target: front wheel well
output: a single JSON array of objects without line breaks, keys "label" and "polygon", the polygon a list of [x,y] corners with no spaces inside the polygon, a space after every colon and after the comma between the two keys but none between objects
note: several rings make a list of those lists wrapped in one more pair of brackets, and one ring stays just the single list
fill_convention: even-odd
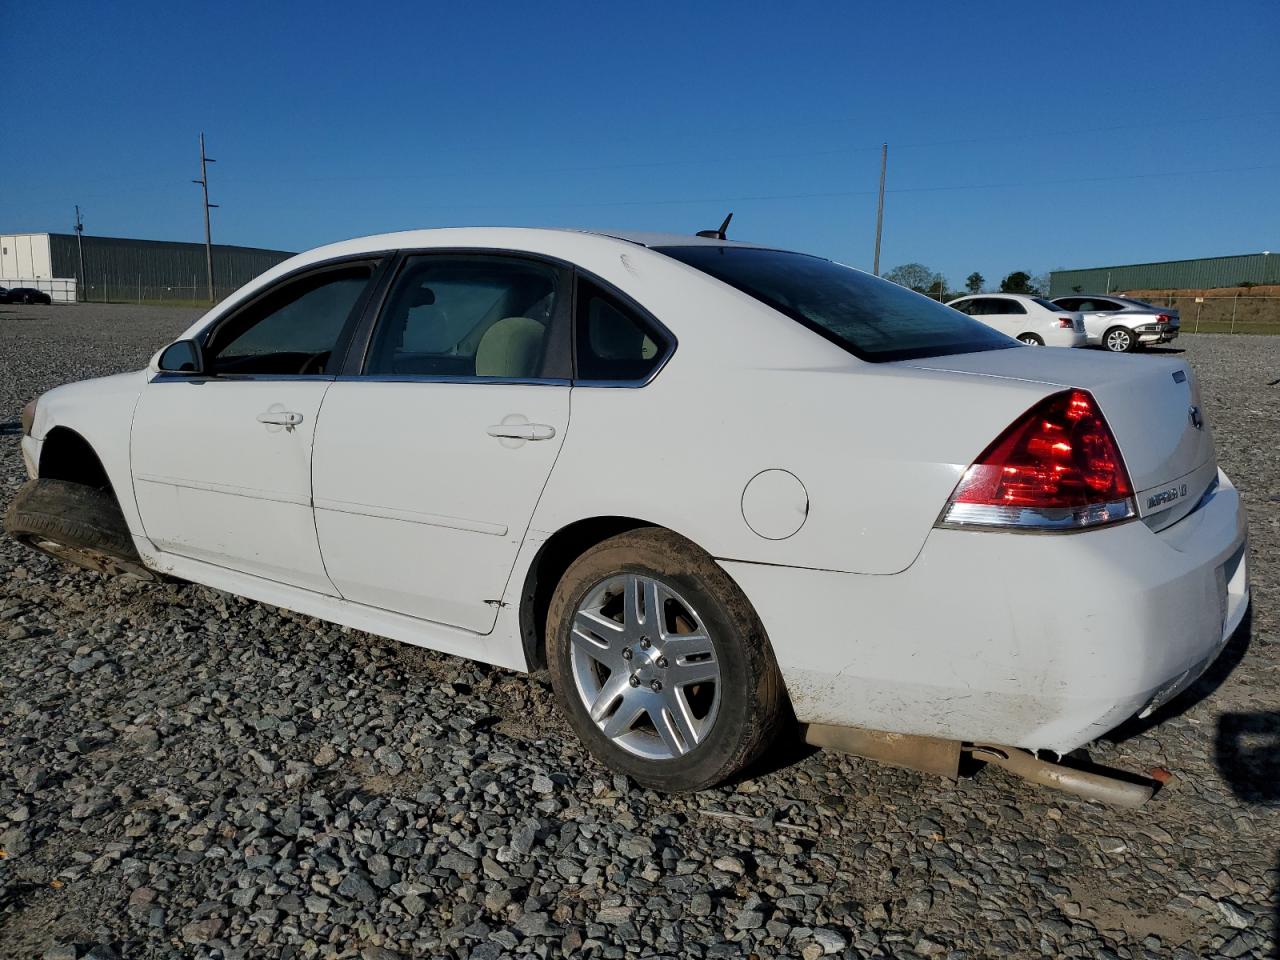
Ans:
[{"label": "front wheel well", "polygon": [[587,550],[606,539],[635,529],[656,525],[640,519],[617,516],[606,516],[579,520],[557,531],[542,545],[528,569],[520,599],[520,624],[522,643],[529,670],[533,672],[546,669],[546,622],[552,596],[561,578],[572,563]]},{"label": "front wheel well", "polygon": [[37,475],[42,479],[61,480],[85,485],[97,489],[114,493],[109,479],[100,459],[90,444],[80,434],[66,427],[55,427],[46,436],[41,446]]}]

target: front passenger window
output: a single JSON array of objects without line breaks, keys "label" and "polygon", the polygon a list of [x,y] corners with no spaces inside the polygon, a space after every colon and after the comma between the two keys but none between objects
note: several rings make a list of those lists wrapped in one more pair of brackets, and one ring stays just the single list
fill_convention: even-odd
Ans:
[{"label": "front passenger window", "polygon": [[332,356],[349,321],[353,319],[373,271],[370,265],[362,264],[325,272],[281,285],[232,317],[214,331],[205,349],[209,371],[222,375],[294,375],[331,373],[342,358]]}]

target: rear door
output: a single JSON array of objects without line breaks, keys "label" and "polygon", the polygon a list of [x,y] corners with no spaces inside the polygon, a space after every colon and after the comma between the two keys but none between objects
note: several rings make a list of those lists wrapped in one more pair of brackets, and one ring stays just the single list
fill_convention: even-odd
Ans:
[{"label": "rear door", "polygon": [[1114,301],[1098,298],[1083,299],[1077,309],[1083,316],[1085,331],[1091,342],[1100,342],[1107,329],[1114,324],[1116,315],[1124,310],[1123,305]]},{"label": "rear door", "polygon": [[326,570],[342,596],[349,600],[481,633],[489,632],[531,518],[569,426],[571,275],[559,266],[519,256],[436,253],[405,257],[390,287],[361,359],[331,388],[325,398],[316,435],[313,469],[315,521]]},{"label": "rear door", "polygon": [[325,267],[277,284],[215,325],[205,336],[206,375],[161,373],[145,386],[135,412],[130,444],[135,494],[145,533],[161,550],[322,593],[335,593],[321,562],[311,505],[311,457],[318,412],[370,287],[375,263],[355,262]]},{"label": "rear door", "polygon": [[1028,330],[1026,311],[1022,304],[1013,299],[997,297],[983,297],[975,301],[969,314],[1013,338]]}]

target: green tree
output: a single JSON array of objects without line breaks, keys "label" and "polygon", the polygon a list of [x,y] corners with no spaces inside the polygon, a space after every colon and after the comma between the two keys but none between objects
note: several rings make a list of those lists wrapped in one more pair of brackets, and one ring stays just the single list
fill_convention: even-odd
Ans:
[{"label": "green tree", "polygon": [[893,282],[918,292],[926,292],[939,276],[923,264],[912,262],[894,268],[885,274],[885,278]]},{"label": "green tree", "polygon": [[1000,292],[1018,294],[1034,294],[1038,292],[1033,288],[1031,275],[1024,271],[1016,271],[1006,276],[1000,283]]},{"label": "green tree", "polygon": [[967,291],[971,294],[979,293],[985,283],[985,279],[981,273],[975,271],[966,278],[965,285]]}]

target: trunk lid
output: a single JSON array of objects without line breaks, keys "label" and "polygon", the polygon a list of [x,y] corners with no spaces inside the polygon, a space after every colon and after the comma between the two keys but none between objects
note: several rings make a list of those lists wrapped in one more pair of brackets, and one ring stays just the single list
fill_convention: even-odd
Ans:
[{"label": "trunk lid", "polygon": [[1082,388],[1092,393],[1115,437],[1135,491],[1139,513],[1154,530],[1175,522],[1191,511],[1216,478],[1217,467],[1211,430],[1204,418],[1198,380],[1184,361],[1171,358],[1122,356],[1063,349],[1015,348],[902,362],[902,366],[1040,383],[1053,388]]}]

